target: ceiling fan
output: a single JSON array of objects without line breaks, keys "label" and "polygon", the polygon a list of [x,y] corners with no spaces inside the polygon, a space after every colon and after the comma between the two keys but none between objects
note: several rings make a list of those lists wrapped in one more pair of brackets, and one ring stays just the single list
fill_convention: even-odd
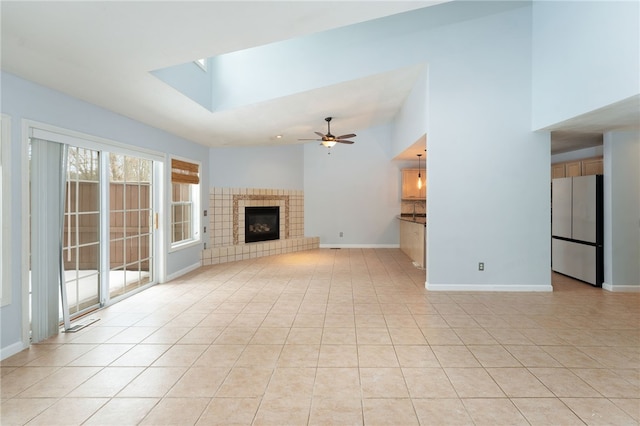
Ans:
[{"label": "ceiling fan", "polygon": [[330,123],[333,117],[326,117],[325,120],[327,123],[328,129],[326,135],[319,132],[313,132],[321,138],[319,139],[298,139],[301,140],[315,140],[320,141],[322,145],[328,148],[332,147],[337,143],[350,144],[355,143],[347,139],[355,137],[357,135],[352,133],[339,136],[335,136],[331,134],[330,127]]}]

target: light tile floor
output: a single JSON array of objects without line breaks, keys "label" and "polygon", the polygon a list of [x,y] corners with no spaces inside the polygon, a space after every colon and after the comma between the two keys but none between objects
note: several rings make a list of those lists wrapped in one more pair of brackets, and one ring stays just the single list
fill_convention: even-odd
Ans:
[{"label": "light tile floor", "polygon": [[559,275],[553,275],[554,293],[461,293],[424,291],[425,272],[414,268],[408,258],[397,249],[321,249],[202,268],[171,283],[156,286],[91,315],[101,320],[77,333],[61,334],[1,362],[1,424],[176,425],[240,424],[269,425],[411,425],[588,424],[637,425],[640,421],[640,293],[610,293]]}]

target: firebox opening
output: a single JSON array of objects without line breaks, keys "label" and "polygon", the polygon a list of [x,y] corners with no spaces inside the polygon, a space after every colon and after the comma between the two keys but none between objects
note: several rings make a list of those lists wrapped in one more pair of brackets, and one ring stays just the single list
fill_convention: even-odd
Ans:
[{"label": "firebox opening", "polygon": [[272,240],[276,240],[280,238],[279,233],[280,224],[279,223],[280,216],[279,211],[279,206],[271,207],[245,207],[245,242],[247,243]]}]

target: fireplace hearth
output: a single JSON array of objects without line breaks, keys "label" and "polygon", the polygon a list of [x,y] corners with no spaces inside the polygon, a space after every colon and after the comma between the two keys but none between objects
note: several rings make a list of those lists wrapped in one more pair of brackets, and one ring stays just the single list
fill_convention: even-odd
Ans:
[{"label": "fireplace hearth", "polygon": [[279,233],[280,223],[280,217],[279,206],[265,206],[261,207],[245,207],[245,243],[273,240],[278,240],[280,237]]}]

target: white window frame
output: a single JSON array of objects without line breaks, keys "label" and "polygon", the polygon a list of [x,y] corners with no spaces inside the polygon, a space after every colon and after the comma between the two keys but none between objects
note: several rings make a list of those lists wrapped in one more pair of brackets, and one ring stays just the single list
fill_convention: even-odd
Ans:
[{"label": "white window frame", "polygon": [[[186,248],[201,244],[202,238],[200,213],[202,180],[201,181],[202,169],[202,163],[194,160],[175,156],[171,156],[166,163],[169,170],[167,174],[169,179],[168,186],[170,195],[168,198],[168,212],[167,216],[168,222],[168,236],[167,240],[169,244],[169,252],[174,252]],[[172,219],[173,205],[178,203],[173,203],[173,184],[171,176],[172,162],[173,159],[184,161],[198,165],[200,178],[200,183],[196,184],[191,184],[191,195],[192,203],[191,216],[192,230],[191,238],[179,241],[174,243],[172,240],[174,231],[173,226],[174,224]]]},{"label": "white window frame", "polygon": [[11,119],[8,115],[0,114],[0,197],[3,201],[0,210],[0,279],[2,282],[0,286],[0,306],[10,305],[12,300],[11,275],[12,250],[11,249],[11,207],[13,203],[7,201],[11,199],[11,163],[10,159],[11,145]]}]

